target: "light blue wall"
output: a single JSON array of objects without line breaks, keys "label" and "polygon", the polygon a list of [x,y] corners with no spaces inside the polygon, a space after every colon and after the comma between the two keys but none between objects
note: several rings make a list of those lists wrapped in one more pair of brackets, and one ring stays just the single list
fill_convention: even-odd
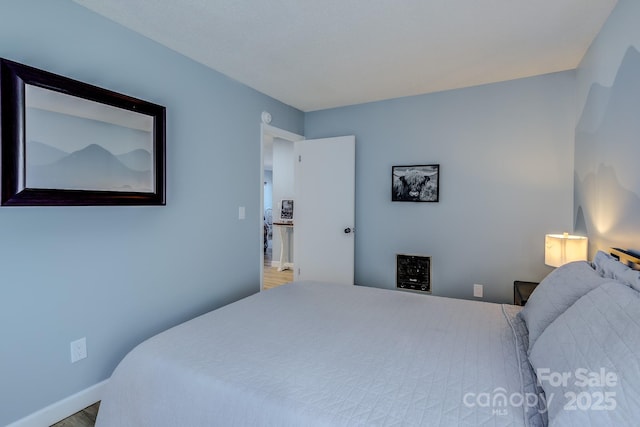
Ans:
[{"label": "light blue wall", "polygon": [[[433,294],[472,299],[474,283],[484,284],[485,301],[513,302],[513,280],[539,280],[551,270],[544,265],[543,249],[545,233],[570,230],[572,225],[573,151],[575,120],[575,76],[572,71],[464,89],[307,113],[305,117],[305,130],[307,139],[349,134],[356,134],[356,284],[392,289],[395,285],[395,253],[432,255]],[[391,202],[391,166],[397,165],[432,164],[440,163],[440,203]]]},{"label": "light blue wall", "polygon": [[599,249],[606,250],[611,247],[640,250],[640,169],[637,162],[640,157],[640,24],[640,3],[636,0],[620,0],[582,61],[577,71],[578,108],[579,120],[576,130],[575,155],[575,228],[589,236],[591,254]]},{"label": "light blue wall", "polygon": [[[66,207],[0,208],[0,396],[0,425],[5,425],[107,378],[119,360],[136,344],[150,335],[191,317],[258,291],[261,243],[260,168],[260,112],[266,110],[272,114],[274,126],[303,134],[303,113],[244,86],[66,0],[3,0],[0,4],[0,56],[166,106],[167,110],[167,207]],[[87,337],[88,358],[71,365],[69,343],[81,337]],[[238,221],[238,206],[246,206],[247,220]]]},{"label": "light blue wall", "polygon": [[[594,245],[616,244],[637,248],[639,231],[633,222],[640,212],[635,203],[640,193],[640,179],[625,161],[637,158],[639,132],[628,117],[637,118],[640,108],[630,98],[610,105],[608,91],[600,91],[587,102],[595,84],[612,88],[617,75],[639,75],[634,56],[640,48],[640,2],[621,0],[576,73],[566,72],[465,89],[304,114],[252,90],[66,0],[3,0],[0,6],[0,56],[167,106],[167,207],[0,208],[0,257],[3,269],[0,303],[0,426],[10,422],[105,379],[125,353],[143,339],[170,326],[258,290],[260,238],[259,112],[269,110],[275,126],[313,138],[355,133],[357,138],[356,171],[356,283],[369,286],[394,287],[395,253],[419,253],[433,256],[433,294],[472,298],[472,283],[485,283],[485,300],[511,302],[513,279],[538,280],[551,270],[543,264],[543,234],[580,228],[579,210]],[[390,203],[392,164],[441,163],[440,204]],[[578,182],[573,204],[574,140],[577,176],[581,179],[602,170],[613,172],[616,203],[625,209],[601,219],[609,200]],[[579,131],[596,129],[606,115],[625,125],[622,130],[583,143]],[[76,364],[69,364],[69,342],[86,335],[89,357]],[[636,93],[636,79],[625,77],[621,90]],[[611,137],[627,158],[608,153]],[[238,206],[247,207],[247,221],[237,220]],[[583,120],[576,132],[576,114]],[[630,65],[621,66],[626,52]],[[598,176],[598,185],[609,182]]]}]

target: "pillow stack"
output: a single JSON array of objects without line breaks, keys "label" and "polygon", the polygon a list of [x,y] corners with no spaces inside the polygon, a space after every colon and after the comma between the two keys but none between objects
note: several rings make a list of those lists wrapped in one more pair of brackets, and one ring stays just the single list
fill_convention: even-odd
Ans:
[{"label": "pillow stack", "polygon": [[548,275],[537,287],[520,313],[529,330],[529,360],[545,393],[546,408],[550,425],[598,426],[603,425],[640,425],[640,272],[631,269],[603,252],[598,252],[592,265],[586,262],[573,262],[558,268]]}]

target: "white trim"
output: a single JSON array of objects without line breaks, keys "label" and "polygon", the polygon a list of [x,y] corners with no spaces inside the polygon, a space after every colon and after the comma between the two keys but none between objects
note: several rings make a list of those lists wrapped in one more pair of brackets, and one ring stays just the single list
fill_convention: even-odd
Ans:
[{"label": "white trim", "polygon": [[262,123],[261,125],[263,134],[266,133],[274,137],[275,138],[279,138],[287,140],[293,142],[306,139],[301,135],[296,134],[267,124]]},{"label": "white trim", "polygon": [[6,427],[36,427],[49,426],[56,423],[61,420],[101,400],[108,380],[107,379],[55,403],[44,408],[10,424]]}]

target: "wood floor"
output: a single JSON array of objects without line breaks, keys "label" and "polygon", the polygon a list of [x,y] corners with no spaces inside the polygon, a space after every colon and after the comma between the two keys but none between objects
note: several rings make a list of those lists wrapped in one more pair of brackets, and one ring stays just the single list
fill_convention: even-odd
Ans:
[{"label": "wood floor", "polygon": [[293,281],[293,270],[286,270],[279,272],[277,267],[272,267],[271,264],[272,259],[271,246],[265,251],[264,264],[263,286],[264,290],[271,289],[280,285]]},{"label": "wood floor", "polygon": [[94,427],[99,408],[100,402],[98,402],[57,423],[52,425],[51,427]]}]

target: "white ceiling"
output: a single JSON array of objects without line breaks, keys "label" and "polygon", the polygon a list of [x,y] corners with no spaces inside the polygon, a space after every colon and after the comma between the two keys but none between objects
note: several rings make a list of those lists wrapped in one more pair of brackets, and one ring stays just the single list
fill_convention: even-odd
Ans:
[{"label": "white ceiling", "polygon": [[248,0],[73,0],[84,6],[261,92],[303,111],[308,111],[465,87],[576,68],[590,44],[618,0]]}]

